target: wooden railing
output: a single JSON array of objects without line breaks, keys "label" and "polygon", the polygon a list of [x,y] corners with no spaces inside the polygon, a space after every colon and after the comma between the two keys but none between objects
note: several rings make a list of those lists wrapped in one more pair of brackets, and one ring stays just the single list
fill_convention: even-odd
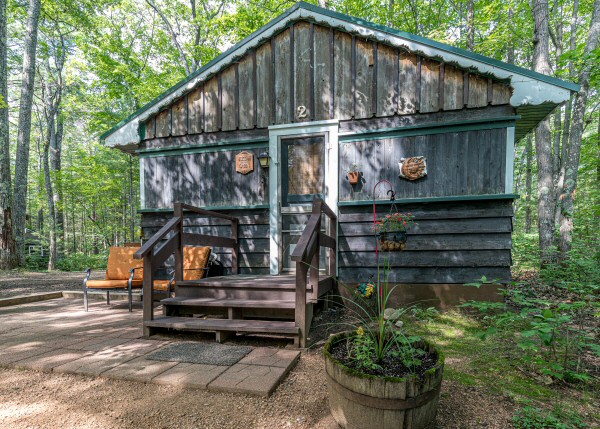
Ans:
[{"label": "wooden railing", "polygon": [[[238,259],[239,249],[238,232],[239,220],[235,217],[203,209],[177,202],[174,206],[174,216],[135,253],[134,258],[143,260],[144,271],[143,290],[143,321],[153,320],[154,316],[152,298],[152,287],[154,280],[154,271],[158,268],[174,253],[175,259],[175,279],[176,283],[183,280],[183,249],[186,244],[232,248],[232,274],[238,274]],[[190,233],[184,232],[184,215],[187,211],[209,217],[224,219],[231,221],[231,237]]]},{"label": "wooden railing", "polygon": [[[320,248],[324,247],[329,249],[327,273],[330,277],[336,277],[336,255],[337,245],[336,241],[337,221],[337,216],[322,199],[315,197],[313,202],[312,213],[298,242],[291,256],[292,260],[296,262],[295,322],[300,329],[300,334],[298,341],[300,347],[304,347],[311,317],[307,312],[307,288],[310,284],[312,290],[311,299],[316,301],[319,297],[320,255]],[[327,233],[321,232],[322,214],[328,215],[329,219]]]}]

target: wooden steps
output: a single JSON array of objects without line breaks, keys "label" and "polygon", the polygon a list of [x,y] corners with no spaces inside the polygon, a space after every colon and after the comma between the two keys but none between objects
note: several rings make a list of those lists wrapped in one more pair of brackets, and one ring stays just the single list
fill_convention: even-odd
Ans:
[{"label": "wooden steps", "polygon": [[172,307],[179,306],[202,307],[240,308],[282,309],[295,309],[295,301],[267,300],[239,299],[198,298],[192,298],[176,297],[160,300],[163,305]]},{"label": "wooden steps", "polygon": [[184,317],[165,317],[158,317],[153,320],[144,322],[144,327],[153,331],[157,329],[173,329],[182,331],[203,332],[215,332],[217,341],[222,342],[231,335],[237,333],[251,333],[276,334],[295,337],[299,334],[299,328],[291,321],[276,321],[254,320],[226,319],[203,319]]}]

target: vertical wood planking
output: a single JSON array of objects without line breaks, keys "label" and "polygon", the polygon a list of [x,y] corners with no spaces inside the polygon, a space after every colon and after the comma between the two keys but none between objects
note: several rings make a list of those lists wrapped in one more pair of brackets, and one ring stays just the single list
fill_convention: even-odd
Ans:
[{"label": "vertical wood planking", "polygon": [[444,97],[443,110],[455,110],[464,108],[463,93],[463,89],[464,79],[462,70],[456,68],[446,63],[444,73],[444,81],[443,85],[444,89]]},{"label": "vertical wood planking", "polygon": [[239,98],[238,102],[239,114],[239,129],[250,129],[255,127],[255,120],[254,116],[255,112],[255,104],[256,100],[255,91],[256,84],[254,76],[254,55],[249,55],[240,60],[238,67],[238,76],[239,80],[238,84],[239,88]]},{"label": "vertical wood planking", "polygon": [[275,83],[275,124],[282,124],[292,122],[292,114],[290,107],[291,85],[290,85],[292,73],[291,66],[291,56],[290,47],[291,31],[288,29],[274,37],[274,51],[273,53],[275,61],[274,79]]},{"label": "vertical wood planking", "polygon": [[233,64],[221,73],[221,98],[222,130],[225,131],[235,130],[237,127],[237,90],[236,69],[237,65]]},{"label": "vertical wood planking", "polygon": [[[294,97],[292,113],[296,121],[301,122],[308,121],[315,114],[311,110],[311,91],[313,75],[311,68],[311,56],[312,52],[311,45],[311,41],[310,24],[306,22],[300,22],[294,25],[294,76],[293,81],[294,87]],[[306,117],[302,118],[298,117],[298,107],[303,105],[306,109]]]},{"label": "vertical wood planking", "polygon": [[440,63],[435,61],[423,58],[421,66],[420,103],[420,112],[423,113],[435,112],[439,110],[439,75]]},{"label": "vertical wood planking", "polygon": [[398,114],[408,114],[415,113],[417,109],[417,90],[418,86],[417,81],[417,56],[407,52],[401,52],[399,59],[399,86],[398,109]]},{"label": "vertical wood planking", "polygon": [[[494,194],[499,194],[503,192],[504,188],[504,172],[506,165],[505,157],[506,145],[506,133],[505,129],[491,129],[489,132],[490,155],[488,168],[490,172],[490,181],[488,191],[487,193]],[[504,138],[504,145],[502,141]]]},{"label": "vertical wood planking", "polygon": [[203,106],[202,99],[203,95],[202,88],[197,88],[189,94],[188,98],[189,126],[188,133],[193,134],[202,133],[202,104]]},{"label": "vertical wood planking", "polygon": [[474,74],[470,74],[469,77],[468,102],[467,107],[469,108],[482,107],[487,105],[487,85],[488,81],[487,78],[479,76]]},{"label": "vertical wood planking", "polygon": [[509,104],[512,95],[512,91],[510,86],[502,83],[498,83],[494,82],[492,88],[492,105],[498,105]]},{"label": "vertical wood planking", "polygon": [[145,124],[145,130],[146,128],[145,137],[147,139],[151,139],[155,137],[155,117],[152,117],[146,121]]},{"label": "vertical wood planking", "polygon": [[397,87],[395,84],[397,77],[397,73],[396,69],[397,65],[396,49],[379,43],[377,55],[377,77],[376,81],[378,82],[377,89],[377,116],[393,116],[397,109]]},{"label": "vertical wood planking", "polygon": [[186,97],[183,97],[176,102],[175,102],[172,108],[172,136],[179,136],[187,134],[187,108],[186,106],[187,102]]},{"label": "vertical wood planking", "polygon": [[[314,120],[324,120],[330,118],[330,111],[332,107],[337,105],[339,101],[336,90],[336,101],[332,100],[332,90],[338,86],[334,81],[333,89],[331,86],[333,66],[331,58],[332,51],[331,40],[331,32],[329,28],[314,25],[314,32]],[[344,72],[348,78],[346,84],[348,87],[344,90],[348,92],[343,96],[347,106],[351,98],[351,89],[349,75],[350,66],[349,62],[351,58],[349,50],[346,60],[348,69]],[[336,114],[336,117],[341,119],[349,118],[347,110],[343,117]],[[349,48],[351,39],[348,35],[345,39]],[[342,65],[336,64],[336,68]]]},{"label": "vertical wood planking", "polygon": [[262,128],[266,128],[274,121],[272,108],[273,104],[273,80],[272,47],[270,43],[266,43],[257,49],[256,54],[256,72],[257,78],[256,82],[257,92],[257,127]]},{"label": "vertical wood planking", "polygon": [[204,130],[207,132],[211,132],[218,131],[219,127],[218,117],[219,105],[218,101],[219,97],[219,86],[218,77],[214,76],[204,84]]},{"label": "vertical wood planking", "polygon": [[355,91],[355,118],[365,118],[372,117],[372,113],[373,99],[372,100],[374,78],[373,74],[374,64],[374,47],[372,42],[364,39],[356,38],[356,62]]},{"label": "vertical wood planking", "polygon": [[[353,99],[352,60],[352,37],[346,33],[335,31],[334,38],[334,63],[332,64],[334,76],[334,92],[335,96],[334,107],[334,114],[336,119],[348,119],[352,117],[353,113]],[[317,34],[315,34],[315,44],[317,47]]]},{"label": "vertical wood planking", "polygon": [[170,113],[171,109],[167,109],[162,111],[156,115],[156,137],[160,138],[161,137],[165,137],[169,136],[170,132]]}]

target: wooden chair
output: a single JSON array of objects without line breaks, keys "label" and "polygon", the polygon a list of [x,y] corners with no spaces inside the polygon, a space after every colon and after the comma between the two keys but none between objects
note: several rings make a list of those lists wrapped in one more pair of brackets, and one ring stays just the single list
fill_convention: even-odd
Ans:
[{"label": "wooden chair", "polygon": [[[206,277],[211,251],[211,247],[204,247],[184,246],[183,277],[184,280],[199,280]],[[173,270],[171,280],[155,280],[153,286],[153,292],[157,292],[167,297],[171,297],[172,288],[175,284],[175,275]]]},{"label": "wooden chair", "polygon": [[134,253],[140,248],[139,247],[111,247],[108,259],[108,263],[106,272],[106,276],[104,280],[90,280],[91,269],[87,269],[87,274],[83,282],[84,298],[84,305],[85,311],[88,311],[88,290],[107,290],[107,304],[110,304],[110,290],[127,289],[129,297],[129,312],[132,312],[132,288],[141,289],[143,284],[143,261],[134,259]]}]

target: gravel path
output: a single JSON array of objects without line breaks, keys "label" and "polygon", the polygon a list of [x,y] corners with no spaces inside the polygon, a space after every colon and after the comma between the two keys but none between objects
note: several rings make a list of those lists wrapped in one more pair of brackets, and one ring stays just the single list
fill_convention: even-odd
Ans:
[{"label": "gravel path", "polygon": [[[188,389],[80,376],[0,369],[0,427],[13,429],[38,428],[82,429],[89,428],[113,429],[130,428],[224,428],[309,428],[332,429],[337,427],[328,410],[323,361],[319,350],[304,353],[299,363],[270,399]],[[441,429],[468,428],[508,428],[513,407],[505,401],[482,393],[477,389],[444,382],[436,427]]]},{"label": "gravel path", "polygon": [[[35,293],[48,292],[67,290],[82,290],[82,282],[85,276],[85,272],[62,272],[60,271],[48,272],[0,271],[0,298],[5,298],[20,295],[27,295]],[[101,270],[92,271],[92,278],[99,279],[103,279],[105,273]]]},{"label": "gravel path", "polygon": [[[169,428],[312,428],[331,429],[337,427],[329,411],[322,353],[322,338],[327,336],[330,325],[338,316],[331,314],[325,317],[318,317],[311,333],[320,345],[302,354],[299,363],[270,398],[261,398],[173,387],[89,377],[0,368],[0,427],[13,429],[36,428],[84,429]],[[511,427],[510,421],[515,406],[505,398],[490,395],[475,387],[466,387],[455,382],[443,381],[437,425],[438,429],[479,428],[500,429]],[[82,273],[45,273],[1,272],[0,277],[0,297],[4,297],[56,290],[77,290],[81,289]],[[96,276],[102,278],[103,272],[96,272]]]}]

